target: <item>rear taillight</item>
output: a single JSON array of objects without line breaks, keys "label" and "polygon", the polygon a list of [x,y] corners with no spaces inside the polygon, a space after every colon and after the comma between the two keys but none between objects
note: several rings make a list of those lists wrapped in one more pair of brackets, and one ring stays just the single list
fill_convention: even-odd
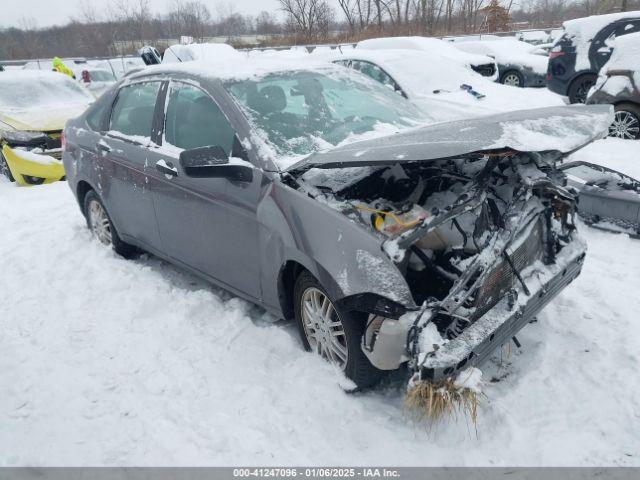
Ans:
[{"label": "rear taillight", "polygon": [[61,147],[62,151],[64,151],[66,146],[66,140],[65,133],[66,132],[62,131],[61,136]]},{"label": "rear taillight", "polygon": [[551,59],[558,58],[556,57],[561,57],[565,55],[565,52],[560,51],[556,52],[552,52],[554,51],[550,52],[549,57]]}]

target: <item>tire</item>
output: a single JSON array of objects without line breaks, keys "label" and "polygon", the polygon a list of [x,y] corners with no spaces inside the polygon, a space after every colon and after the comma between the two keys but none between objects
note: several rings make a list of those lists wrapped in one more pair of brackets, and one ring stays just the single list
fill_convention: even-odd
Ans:
[{"label": "tire", "polygon": [[615,106],[615,120],[609,129],[609,136],[629,140],[640,140],[640,106],[632,103],[622,103]]},{"label": "tire", "polygon": [[0,173],[4,175],[10,182],[15,182],[15,180],[4,157],[2,153],[0,151]]},{"label": "tire", "polygon": [[[361,348],[361,343],[366,327],[366,314],[340,311],[321,285],[308,271],[303,271],[297,279],[294,289],[294,306],[295,318],[304,348],[308,351],[315,351],[320,354],[341,371],[357,385],[358,389],[364,389],[374,386],[384,376],[385,372],[374,367],[367,358]],[[333,309],[334,314],[329,317],[332,321],[325,325],[325,329],[318,327],[319,321],[313,325],[313,317],[307,313],[303,315],[303,310],[313,307],[313,296],[317,299],[325,298],[328,303],[326,307]],[[330,352],[320,352],[327,344],[328,338],[339,343],[346,352],[346,360],[332,347]],[[326,340],[316,340],[311,330],[317,327],[316,334]],[[323,308],[319,311],[329,311]]]},{"label": "tire", "polygon": [[128,259],[136,256],[139,252],[137,248],[122,241],[119,236],[102,201],[94,190],[90,190],[86,195],[84,199],[83,209],[88,227],[96,238],[105,246],[111,246],[116,253],[121,256]]},{"label": "tire", "polygon": [[517,70],[509,70],[501,75],[500,82],[501,84],[516,87],[523,88],[525,83],[523,75]]},{"label": "tire", "polygon": [[568,96],[571,104],[585,104],[590,88],[596,83],[597,77],[595,74],[583,74],[572,82],[568,90]]}]

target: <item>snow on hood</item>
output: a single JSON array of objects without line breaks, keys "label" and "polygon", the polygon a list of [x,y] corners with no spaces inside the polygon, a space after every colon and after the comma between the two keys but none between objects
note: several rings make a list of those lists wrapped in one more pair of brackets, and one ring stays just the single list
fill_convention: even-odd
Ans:
[{"label": "snow on hood", "polygon": [[316,153],[289,167],[288,171],[305,171],[311,168],[333,168],[402,163],[445,159],[476,152],[502,150],[511,150],[531,152],[557,151],[564,154],[571,153],[595,140],[606,136],[613,117],[613,108],[607,105],[581,106],[555,107],[513,112],[474,119],[443,123],[407,130],[397,134],[353,143]]},{"label": "snow on hood", "polygon": [[[454,61],[461,65],[467,66],[489,64],[494,63],[493,59],[483,55],[472,54],[458,50],[451,43],[439,39],[413,36],[415,37],[394,37],[370,39],[362,41],[357,44],[357,49],[368,50],[388,50],[386,49],[418,50],[422,51],[430,55],[434,61],[444,58]],[[430,65],[425,65],[424,68],[430,67]]]},{"label": "snow on hood", "polygon": [[632,11],[602,15],[598,15],[581,18],[564,22],[565,36],[571,39],[577,51],[576,67],[576,71],[585,70],[590,68],[589,52],[590,44],[593,39],[602,28],[609,24],[619,20],[640,18],[640,11]]},{"label": "snow on hood", "polygon": [[39,131],[53,131],[62,129],[66,121],[81,114],[95,98],[90,93],[76,82],[65,75],[46,71],[22,71],[3,72],[0,76],[0,121],[15,129]]},{"label": "snow on hood", "polygon": [[204,44],[176,45],[170,47],[165,51],[162,64],[189,62],[192,61],[211,61],[232,60],[243,55],[228,44],[224,44],[202,43]]}]

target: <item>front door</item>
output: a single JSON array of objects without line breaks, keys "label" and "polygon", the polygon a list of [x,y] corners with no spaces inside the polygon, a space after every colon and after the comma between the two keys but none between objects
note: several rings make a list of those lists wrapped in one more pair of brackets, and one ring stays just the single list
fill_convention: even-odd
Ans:
[{"label": "front door", "polygon": [[157,171],[155,175],[154,200],[163,250],[175,259],[215,279],[225,286],[254,299],[260,299],[259,264],[259,239],[256,212],[261,190],[262,174],[259,169],[254,169],[253,181],[243,183],[221,178],[190,178],[180,166],[179,157],[181,151],[208,146],[221,146],[230,157],[243,157],[244,153],[233,128],[212,97],[200,88],[179,82],[172,82],[167,95],[164,133],[161,146],[156,153]]}]

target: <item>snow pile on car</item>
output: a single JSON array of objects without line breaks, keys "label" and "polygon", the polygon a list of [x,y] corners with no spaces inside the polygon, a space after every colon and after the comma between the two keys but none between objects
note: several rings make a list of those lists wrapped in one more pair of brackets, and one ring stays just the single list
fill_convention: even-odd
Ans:
[{"label": "snow pile on car", "polygon": [[596,15],[568,21],[563,24],[565,30],[565,34],[571,39],[577,50],[576,67],[576,71],[585,70],[590,68],[589,52],[590,42],[599,31],[607,25],[615,21],[640,17],[640,11],[633,11],[631,12],[625,12],[603,15]]},{"label": "snow pile on car", "polygon": [[490,40],[476,41],[460,42],[456,44],[457,48],[466,52],[480,54],[488,55],[494,58],[499,64],[506,65],[520,66],[531,69],[535,73],[541,75],[545,75],[547,71],[548,58],[540,55],[536,55],[531,53],[533,47],[528,43],[512,38],[499,38]]},{"label": "snow pile on car", "polygon": [[164,52],[163,63],[167,64],[174,63],[178,63],[194,61],[211,61],[232,60],[243,55],[228,44],[218,44],[202,43],[204,44],[176,45],[170,47]]}]

